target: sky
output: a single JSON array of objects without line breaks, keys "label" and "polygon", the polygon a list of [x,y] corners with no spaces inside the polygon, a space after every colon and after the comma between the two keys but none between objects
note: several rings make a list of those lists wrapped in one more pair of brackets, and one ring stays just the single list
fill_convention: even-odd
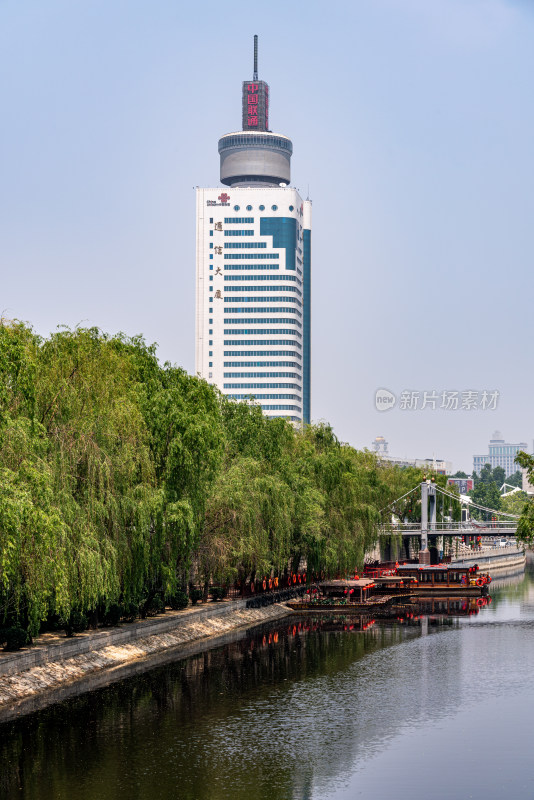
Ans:
[{"label": "sky", "polygon": [[[488,440],[497,428],[507,441],[534,443],[533,321],[534,183],[532,76],[534,72],[534,2],[530,0],[363,0],[270,4],[186,3],[157,0],[0,0],[0,314],[29,322],[42,337],[62,326],[96,326],[109,333],[143,334],[148,342],[157,342],[159,358],[194,372],[195,186],[219,186],[218,138],[240,128],[240,82],[252,77],[253,34],[259,34],[259,77],[270,84],[270,124],[293,140],[292,184],[313,201],[312,268],[312,419],[329,421],[341,441],[368,448],[376,435],[386,436],[392,456],[444,459],[471,473],[473,453],[486,453]],[[376,393],[380,388],[396,396],[393,409],[377,411]]]}]

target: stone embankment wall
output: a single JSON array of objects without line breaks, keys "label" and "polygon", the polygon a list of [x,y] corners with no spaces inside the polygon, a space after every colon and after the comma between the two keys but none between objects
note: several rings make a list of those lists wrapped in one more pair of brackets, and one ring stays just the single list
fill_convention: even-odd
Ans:
[{"label": "stone embankment wall", "polygon": [[164,661],[177,660],[204,649],[224,643],[233,631],[243,631],[247,628],[284,617],[291,612],[283,603],[260,608],[246,608],[246,601],[234,601],[168,614],[160,618],[122,625],[115,629],[84,634],[68,639],[52,636],[43,639],[33,648],[15,653],[0,653],[0,722],[28,713],[72,695],[97,688],[163,662],[155,656],[165,654]]},{"label": "stone embankment wall", "polygon": [[482,571],[488,570],[492,576],[518,571],[524,568],[526,561],[525,552],[520,548],[511,547],[509,548],[484,548],[476,553],[471,552],[468,556],[453,559],[451,563],[466,566],[477,564]]}]

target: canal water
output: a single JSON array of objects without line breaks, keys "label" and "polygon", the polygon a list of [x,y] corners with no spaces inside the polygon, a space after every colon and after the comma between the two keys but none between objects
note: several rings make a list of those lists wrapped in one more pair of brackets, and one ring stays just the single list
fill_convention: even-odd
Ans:
[{"label": "canal water", "polygon": [[477,609],[469,602],[448,617],[431,608],[399,612],[393,619],[301,616],[243,634],[242,638],[220,648],[164,666],[0,727],[0,798],[35,800],[262,800],[344,799],[363,797],[427,800],[534,799],[534,759],[532,753],[534,715],[534,575],[530,571],[499,586],[492,584],[492,602]]}]

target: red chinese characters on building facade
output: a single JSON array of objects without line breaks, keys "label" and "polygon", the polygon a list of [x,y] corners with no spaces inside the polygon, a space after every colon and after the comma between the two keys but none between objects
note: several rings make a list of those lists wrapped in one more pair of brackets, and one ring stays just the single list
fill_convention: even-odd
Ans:
[{"label": "red chinese characters on building facade", "polygon": [[247,85],[247,124],[252,127],[258,127],[258,83],[253,83]]},{"label": "red chinese characters on building facade", "polygon": [[263,81],[243,82],[243,129],[263,131],[268,130],[268,118],[269,86]]}]

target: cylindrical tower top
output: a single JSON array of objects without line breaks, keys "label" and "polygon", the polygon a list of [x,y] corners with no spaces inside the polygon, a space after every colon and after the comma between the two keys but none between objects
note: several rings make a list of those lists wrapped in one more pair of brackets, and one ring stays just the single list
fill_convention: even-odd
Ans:
[{"label": "cylindrical tower top", "polygon": [[244,81],[242,87],[242,131],[225,135],[219,140],[220,166],[220,179],[223,184],[229,186],[276,186],[290,184],[290,161],[292,153],[292,143],[287,137],[269,132],[269,87],[266,82],[258,80],[258,36],[254,35],[254,68],[252,81]]},{"label": "cylindrical tower top", "polygon": [[220,179],[223,184],[229,186],[278,186],[283,183],[287,185],[290,181],[290,161],[293,149],[291,140],[284,136],[266,131],[262,132],[241,131],[224,135],[219,141],[218,149],[220,154]]}]

